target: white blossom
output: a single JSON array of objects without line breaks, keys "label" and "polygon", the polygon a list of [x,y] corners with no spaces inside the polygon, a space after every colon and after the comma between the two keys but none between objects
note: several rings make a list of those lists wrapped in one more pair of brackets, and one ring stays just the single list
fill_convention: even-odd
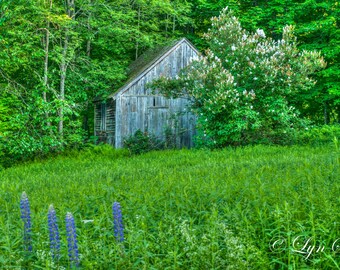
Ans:
[{"label": "white blossom", "polygon": [[265,38],[266,38],[266,36],[263,30],[261,29],[257,29],[256,32],[260,37]]}]

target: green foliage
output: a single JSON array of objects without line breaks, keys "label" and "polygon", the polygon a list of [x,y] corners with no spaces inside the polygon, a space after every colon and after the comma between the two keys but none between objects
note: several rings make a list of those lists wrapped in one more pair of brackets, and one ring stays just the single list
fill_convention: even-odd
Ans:
[{"label": "green foliage", "polygon": [[160,150],[164,148],[164,143],[159,140],[154,136],[153,135],[146,132],[143,133],[141,130],[137,130],[134,135],[129,136],[129,137],[124,140],[124,148],[127,148],[130,152],[132,154],[140,154],[148,152],[154,150]]},{"label": "green foliage", "polygon": [[327,144],[334,143],[335,139],[337,142],[340,138],[340,125],[325,125],[321,126],[318,126],[312,127],[307,130],[299,132],[297,138],[297,143],[301,144],[318,145],[322,145]]},{"label": "green foliage", "polygon": [[5,113],[0,115],[0,152],[2,157],[0,161],[0,165],[7,167],[12,166],[19,162],[45,157],[51,154],[59,153],[69,148],[82,148],[85,136],[80,123],[74,116],[73,112],[65,113],[65,122],[67,125],[64,130],[63,138],[59,135],[55,125],[58,120],[51,117],[47,119],[45,113],[50,107],[38,96],[28,99],[29,103],[24,109],[20,99],[14,95],[4,91],[0,97],[0,109]]},{"label": "green foliage", "polygon": [[18,113],[18,106],[17,104],[19,101],[16,97],[3,93],[0,92],[0,138],[3,137],[6,132],[8,132],[14,128],[12,124],[11,126],[10,120],[11,122],[11,117],[17,113]]},{"label": "green foliage", "polygon": [[[0,1],[0,136],[4,137],[4,130],[6,130],[6,141],[14,137],[17,142],[7,142],[13,145],[24,145],[31,144],[32,149],[48,148],[48,145],[36,147],[43,141],[48,141],[52,152],[57,144],[74,145],[74,140],[79,142],[85,131],[87,136],[93,135],[93,109],[91,105],[93,98],[106,95],[118,89],[127,78],[127,67],[135,58],[151,47],[155,47],[171,39],[185,36],[189,38],[201,49],[207,48],[209,41],[201,37],[209,30],[211,16],[217,16],[222,8],[227,5],[233,9],[245,29],[252,31],[262,27],[268,35],[277,41],[281,38],[283,27],[288,24],[295,25],[295,33],[299,40],[299,49],[320,50],[327,63],[326,69],[313,73],[313,78],[318,82],[309,90],[301,91],[289,97],[289,103],[300,111],[301,115],[317,123],[332,123],[339,122],[340,111],[339,94],[339,3],[335,1],[317,1],[313,0],[299,1],[286,0],[250,1],[167,0],[161,1],[140,0],[136,1],[116,0],[80,0],[76,2],[74,10],[68,6],[72,2],[17,0],[17,1]],[[60,109],[63,109],[64,131],[66,137],[62,138],[57,133]],[[245,126],[244,121],[235,116],[235,126],[226,132],[237,132]],[[61,75],[65,75],[65,97],[60,96]],[[240,111],[250,120],[254,117],[250,111]],[[276,107],[285,107],[284,101],[278,99]],[[262,133],[259,141],[272,141]],[[280,141],[280,136],[276,136],[273,142]],[[9,135],[15,131],[19,136]],[[24,134],[22,143],[19,134]],[[212,139],[205,141],[214,143]],[[29,137],[34,138],[35,144]],[[255,133],[249,137],[256,137]]]},{"label": "green foliage", "polygon": [[298,5],[295,10],[294,19],[296,23],[296,34],[298,35],[301,49],[320,50],[327,63],[327,67],[323,70],[314,74],[317,84],[310,93],[299,98],[297,102],[303,113],[321,124],[340,123],[340,79],[340,36],[339,21],[340,13],[339,2],[333,0],[329,1],[322,1],[308,0]]},{"label": "green foliage", "polygon": [[[184,1],[151,1],[147,0],[135,1],[117,0],[119,1],[84,0],[63,2],[43,1],[19,1],[0,1],[0,121],[0,133],[3,138],[0,146],[9,158],[22,159],[50,151],[58,151],[81,143],[85,129],[88,136],[93,134],[93,110],[91,104],[94,98],[107,95],[121,86],[126,79],[127,65],[145,50],[163,43],[168,39],[183,36],[178,30],[191,22],[186,15],[190,10],[190,5]],[[15,98],[15,110],[7,111],[8,105],[11,100],[4,94]],[[6,128],[7,134],[3,134]]]},{"label": "green foliage", "polygon": [[213,16],[218,16],[220,10],[227,5],[234,11],[236,16],[239,17],[242,26],[249,31],[255,31],[260,28],[264,30],[266,34],[276,40],[279,40],[282,36],[282,29],[287,25],[295,25],[295,33],[299,41],[298,48],[301,49],[321,51],[322,55],[327,63],[327,67],[321,71],[313,73],[313,77],[317,82],[315,86],[307,92],[299,93],[294,101],[294,106],[301,112],[302,116],[307,117],[316,123],[322,124],[327,123],[336,123],[340,122],[340,107],[338,102],[339,92],[339,39],[339,14],[340,10],[338,1],[333,0],[325,1],[305,0],[301,1],[289,0],[280,1],[276,0],[260,1],[242,0],[244,1],[223,1],[189,0],[192,5],[192,10],[190,14],[194,22],[194,26],[186,33],[202,51],[208,47],[207,43],[202,40],[203,33],[207,32],[210,27],[210,18]]},{"label": "green foliage", "polygon": [[[47,223],[48,205],[54,204],[61,234],[61,260],[55,268],[68,267],[67,248],[64,219],[67,212],[73,212],[77,229],[81,268],[86,269],[291,269],[337,269],[338,253],[332,250],[332,245],[339,236],[340,207],[338,197],[340,190],[339,180],[340,171],[339,154],[334,147],[270,147],[260,146],[212,151],[203,150],[159,151],[131,157],[126,150],[116,150],[108,146],[95,146],[80,154],[56,157],[43,161],[10,168],[0,172],[0,268],[53,269],[49,249],[49,239]],[[19,202],[22,191],[26,191],[31,202],[33,253],[31,257],[22,256],[22,233],[23,225],[20,219]],[[114,201],[121,202],[126,240],[123,247],[114,241],[111,206]],[[293,251],[292,242],[298,236],[302,236],[296,246],[301,248],[302,240],[312,237],[315,245],[325,245],[324,252],[313,252],[310,257]],[[284,240],[283,245],[272,245],[277,240]]]},{"label": "green foliage", "polygon": [[290,142],[296,129],[306,126],[307,122],[299,117],[299,112],[294,108],[292,100],[301,92],[306,92],[316,83],[310,76],[313,72],[323,67],[325,63],[318,52],[299,51],[296,44],[296,39],[293,34],[293,27],[286,26],[283,30],[283,38],[277,41],[266,37],[264,31],[260,29],[253,33],[248,32],[242,28],[237,18],[228,9],[224,9],[218,17],[212,17],[212,27],[205,36],[210,48],[206,54],[184,71],[178,80],[172,83],[170,79],[162,79],[155,84],[154,88],[161,87],[166,94],[171,95],[177,90],[177,95],[183,93],[183,88],[193,99],[193,109],[197,112],[199,119],[199,128],[203,134],[204,142],[208,142],[215,147],[221,147],[232,144],[236,145],[252,143],[285,143]]}]

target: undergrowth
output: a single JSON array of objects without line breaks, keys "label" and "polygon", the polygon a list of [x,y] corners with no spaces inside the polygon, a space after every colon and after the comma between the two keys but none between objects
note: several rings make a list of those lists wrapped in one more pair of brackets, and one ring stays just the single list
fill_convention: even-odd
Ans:
[{"label": "undergrowth", "polygon": [[[0,269],[65,269],[69,268],[64,219],[67,212],[72,212],[75,219],[78,237],[81,269],[339,269],[340,225],[340,178],[339,149],[333,146],[311,147],[300,147],[258,146],[211,151],[205,150],[172,150],[151,152],[137,156],[130,156],[128,150],[116,150],[104,145],[62,157],[54,157],[43,161],[10,168],[0,172]],[[58,217],[61,234],[61,257],[58,264],[53,264],[49,252],[47,214],[50,203],[54,205]],[[33,252],[28,256],[23,253],[23,224],[20,218],[20,196],[24,190],[30,199],[32,216],[32,240]],[[123,245],[116,243],[113,230],[111,206],[115,200],[121,203],[125,232],[125,240]]]}]

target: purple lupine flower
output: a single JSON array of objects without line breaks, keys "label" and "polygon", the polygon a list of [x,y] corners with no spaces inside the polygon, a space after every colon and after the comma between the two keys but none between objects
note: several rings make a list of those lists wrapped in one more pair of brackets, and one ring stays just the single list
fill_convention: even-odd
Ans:
[{"label": "purple lupine flower", "polygon": [[114,202],[112,208],[114,223],[114,235],[117,241],[119,242],[123,242],[124,240],[124,229],[122,217],[121,207],[119,203],[118,202]]},{"label": "purple lupine flower", "polygon": [[24,250],[27,251],[31,252],[32,251],[32,247],[31,230],[32,229],[31,220],[30,206],[28,198],[26,192],[23,192],[21,196],[20,204],[21,216],[22,221],[23,219],[24,225]]},{"label": "purple lupine flower", "polygon": [[74,219],[72,213],[68,212],[66,215],[66,229],[67,233],[68,249],[68,253],[71,265],[72,266],[76,266],[76,268],[79,264],[79,260],[78,245],[77,240],[76,229]]},{"label": "purple lupine flower", "polygon": [[56,212],[52,204],[49,206],[48,215],[48,226],[49,230],[50,246],[52,257],[54,260],[58,260],[60,257],[60,239],[59,230],[57,222]]}]

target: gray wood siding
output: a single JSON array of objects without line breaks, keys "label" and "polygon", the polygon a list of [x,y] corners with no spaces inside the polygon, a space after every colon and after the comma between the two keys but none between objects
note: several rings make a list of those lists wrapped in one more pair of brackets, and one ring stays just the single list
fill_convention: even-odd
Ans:
[{"label": "gray wood siding", "polygon": [[[176,143],[179,148],[185,146],[192,147],[193,143],[192,141],[194,134],[195,116],[187,110],[188,100],[183,98],[175,99],[170,100],[162,96],[157,93],[153,94],[150,89],[146,89],[146,84],[162,76],[173,78],[197,56],[197,52],[192,49],[189,44],[183,42],[167,55],[167,56],[157,63],[148,71],[124,91],[117,95],[119,107],[117,107],[117,115],[121,116],[120,122],[116,128],[116,147],[123,147],[123,142],[124,138],[134,133],[139,129],[154,135],[161,140],[165,140],[165,132],[166,128],[170,128],[172,132],[176,133],[178,138]],[[170,120],[175,117],[178,117],[176,125],[172,124]],[[133,111],[136,102],[137,99],[137,108]]]},{"label": "gray wood siding", "polygon": [[185,67],[194,59],[198,57],[198,51],[184,38],[156,60],[151,66],[144,70],[112,96],[108,99],[105,120],[105,130],[101,130],[99,121],[103,121],[100,116],[99,107],[95,107],[95,126],[96,136],[101,135],[101,132],[105,132],[105,141],[118,148],[123,147],[124,139],[133,134],[138,130],[149,133],[162,140],[166,140],[165,130],[167,129],[170,133],[175,134],[174,140],[177,147],[192,147],[195,133],[196,117],[188,110],[187,106],[190,101],[186,98],[170,99],[166,98],[158,93],[153,93],[145,85],[162,76],[174,78]]},{"label": "gray wood siding", "polygon": [[106,142],[112,145],[115,145],[115,139],[116,119],[116,101],[111,99],[107,101],[106,106],[106,135],[107,137]]}]

